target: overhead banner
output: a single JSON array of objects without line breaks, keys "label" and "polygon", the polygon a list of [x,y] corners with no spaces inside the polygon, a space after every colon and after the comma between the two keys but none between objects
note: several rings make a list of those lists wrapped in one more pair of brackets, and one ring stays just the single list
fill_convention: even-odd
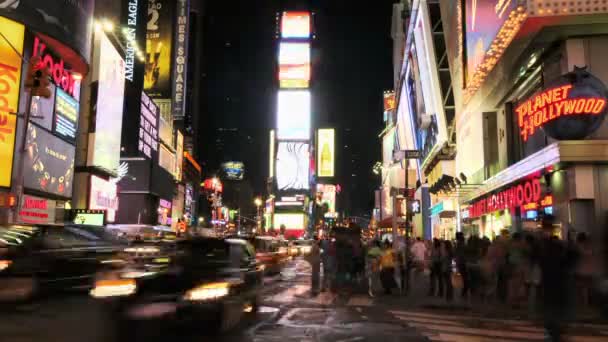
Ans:
[{"label": "overhead banner", "polygon": [[318,129],[318,146],[317,150],[318,172],[318,177],[334,177],[335,153],[335,129]]},{"label": "overhead banner", "polygon": [[26,141],[26,151],[24,164],[24,186],[29,189],[64,197],[72,197],[72,188],[75,148],[70,144],[34,125],[30,124],[28,127]]},{"label": "overhead banner", "polygon": [[12,0],[0,0],[0,16],[7,17],[23,23],[35,31],[43,33],[61,42],[66,44],[79,53],[80,57],[86,60],[89,59],[91,46],[90,41],[92,29],[91,20],[93,16],[94,4],[95,0]]},{"label": "overhead banner", "polygon": [[117,170],[119,164],[121,145],[122,116],[124,101],[125,75],[124,61],[105,33],[96,33],[95,45],[95,66],[93,79],[98,81],[98,87],[95,116],[95,129],[93,143],[89,145],[88,164],[111,171]]},{"label": "overhead banner", "polygon": [[174,58],[172,98],[173,114],[174,119],[179,120],[185,118],[185,106],[186,84],[188,50],[189,28],[189,0],[177,0],[176,14]]},{"label": "overhead banner", "polygon": [[0,74],[0,83],[2,90],[0,94],[0,187],[10,187],[13,163],[16,129],[16,115],[12,114],[18,112],[19,92],[22,62],[18,54],[12,49],[11,45],[17,49],[21,55],[23,52],[24,34],[25,34],[24,26],[10,20],[0,17],[0,31],[10,43],[9,45],[4,39],[0,39],[0,67],[2,72]]},{"label": "overhead banner", "polygon": [[172,89],[171,82],[171,78],[173,31],[174,7],[175,2],[167,0],[148,0],[148,21],[147,25],[144,84],[144,90],[153,98],[170,98]]}]

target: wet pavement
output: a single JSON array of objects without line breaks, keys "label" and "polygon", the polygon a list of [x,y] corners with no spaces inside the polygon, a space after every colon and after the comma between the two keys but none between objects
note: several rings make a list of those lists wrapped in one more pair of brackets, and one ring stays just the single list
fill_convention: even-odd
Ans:
[{"label": "wet pavement", "polygon": [[[370,298],[367,294],[347,292],[331,293],[325,292],[313,297],[310,293],[310,268],[305,261],[299,259],[292,262],[282,274],[266,277],[262,303],[259,314],[246,316],[239,326],[229,333],[221,336],[211,336],[205,326],[197,326],[186,331],[161,325],[157,327],[153,335],[136,341],[175,341],[202,342],[209,341],[232,342],[341,342],[442,341],[462,342],[503,341],[544,341],[544,331],[538,323],[515,317],[493,317],[476,312],[468,307],[455,304],[448,308],[444,305],[428,306],[423,303],[435,302],[424,295],[424,284],[408,296],[393,295]],[[73,296],[59,299],[51,299],[0,313],[0,341],[21,342],[45,341],[72,342],[116,341],[112,328],[98,303],[85,296]],[[569,331],[569,341],[580,342],[608,341],[608,322],[571,324]]]}]

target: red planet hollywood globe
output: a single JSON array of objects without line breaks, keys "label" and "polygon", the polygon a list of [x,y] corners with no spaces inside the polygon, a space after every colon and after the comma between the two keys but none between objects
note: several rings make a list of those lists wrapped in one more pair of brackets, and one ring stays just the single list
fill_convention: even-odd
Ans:
[{"label": "red planet hollywood globe", "polygon": [[601,80],[588,72],[586,67],[581,68],[575,67],[574,71],[568,73],[562,76],[557,80],[549,85],[546,89],[555,89],[560,87],[569,91],[561,93],[566,96],[560,101],[555,101],[554,106],[547,109],[548,113],[544,113],[545,120],[542,126],[543,131],[549,136],[558,140],[576,140],[583,139],[592,133],[600,127],[603,121],[607,111],[608,90]]}]

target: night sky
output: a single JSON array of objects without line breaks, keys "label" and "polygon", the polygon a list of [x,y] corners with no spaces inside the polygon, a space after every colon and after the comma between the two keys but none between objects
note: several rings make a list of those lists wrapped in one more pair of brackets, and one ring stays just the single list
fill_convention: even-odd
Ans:
[{"label": "night sky", "polygon": [[[369,214],[373,204],[373,190],[378,187],[379,181],[371,172],[374,162],[381,159],[381,148],[378,134],[382,128],[382,91],[392,87],[392,43],[390,32],[393,0],[367,2],[370,6],[358,6],[356,2],[341,0],[315,0],[310,5],[316,14],[314,25],[317,38],[313,44],[313,123],[319,126],[334,127],[338,130],[337,163],[337,180],[344,190],[342,197],[349,197],[337,204],[353,215]],[[283,9],[284,2],[263,0],[255,1],[247,0],[228,1],[210,0],[206,4],[205,47],[205,71],[203,83],[206,89],[202,131],[204,146],[200,146],[207,174],[212,174],[223,160],[241,160],[245,162],[247,177],[256,193],[265,194],[265,184],[268,173],[268,131],[274,123],[276,87],[276,13]]]}]

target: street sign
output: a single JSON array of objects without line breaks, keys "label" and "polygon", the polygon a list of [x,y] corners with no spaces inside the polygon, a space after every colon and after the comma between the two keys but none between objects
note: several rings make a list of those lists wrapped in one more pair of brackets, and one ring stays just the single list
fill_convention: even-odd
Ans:
[{"label": "street sign", "polygon": [[400,161],[406,159],[420,159],[421,157],[421,151],[419,150],[394,150],[393,153],[393,159],[396,161]]}]

